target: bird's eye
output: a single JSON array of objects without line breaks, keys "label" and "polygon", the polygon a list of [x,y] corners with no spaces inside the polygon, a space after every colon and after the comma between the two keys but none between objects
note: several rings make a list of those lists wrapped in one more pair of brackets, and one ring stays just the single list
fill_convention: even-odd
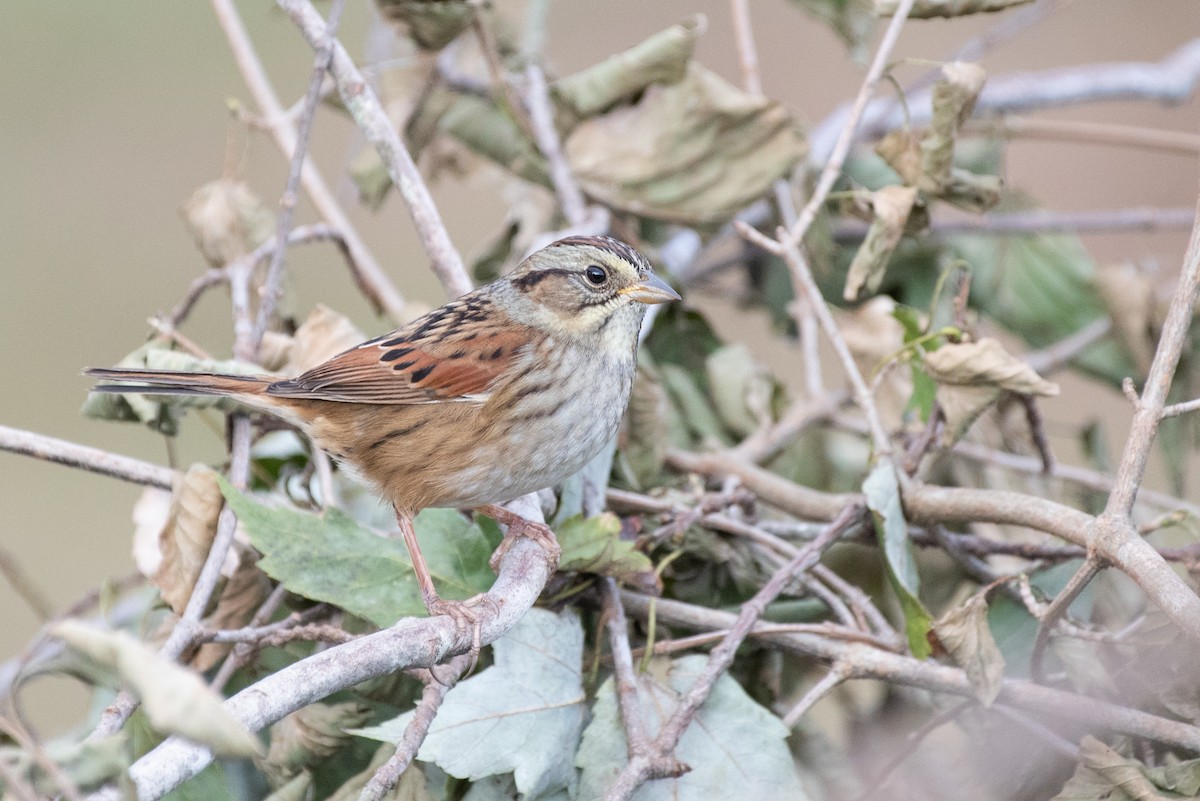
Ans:
[{"label": "bird's eye", "polygon": [[603,267],[596,265],[589,265],[585,271],[585,276],[590,283],[595,286],[602,286],[608,279],[608,273]]}]

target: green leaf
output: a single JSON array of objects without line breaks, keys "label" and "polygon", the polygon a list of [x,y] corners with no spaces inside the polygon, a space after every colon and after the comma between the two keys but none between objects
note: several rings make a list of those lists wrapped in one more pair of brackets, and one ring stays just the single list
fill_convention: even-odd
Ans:
[{"label": "green leaf", "polygon": [[616,515],[606,512],[591,518],[576,515],[562,522],[554,531],[562,549],[559,565],[560,572],[574,571],[612,577],[625,584],[654,594],[660,589],[652,562],[646,554],[636,550],[634,542],[620,539],[621,521]]},{"label": "green leaf", "polygon": [[381,13],[391,20],[405,23],[413,40],[423,49],[435,50],[443,48],[461,33],[471,22],[473,11],[471,4],[462,0],[379,0],[378,5]]},{"label": "green leaf", "polygon": [[938,392],[938,385],[924,370],[919,362],[914,362],[910,364],[913,388],[906,410],[912,409],[917,411],[923,423],[928,421],[933,409],[933,404]]},{"label": "green leaf", "polygon": [[654,83],[674,84],[683,79],[698,38],[704,31],[707,23],[703,15],[694,15],[681,22],[653,35],[642,42],[591,67],[555,82],[552,87],[555,97],[571,109],[577,117],[589,117],[604,111],[619,102],[632,97]]},{"label": "green leaf", "polygon": [[[582,684],[581,668],[583,633],[577,614],[568,610],[558,615],[535,607],[504,637],[494,643],[495,665],[450,689],[416,757],[436,764],[452,776],[473,780],[513,772],[518,790],[524,797],[533,798],[570,786],[574,778],[570,763],[577,749],[583,724],[586,697]],[[409,712],[383,724],[351,732],[367,738],[397,743],[414,714]]]},{"label": "green leaf", "polygon": [[261,752],[258,739],[223,708],[221,697],[207,686],[198,674],[165,658],[125,632],[100,630],[77,620],[67,619],[55,625],[51,632],[73,648],[100,663],[115,668],[120,677],[141,700],[151,725],[160,732],[174,734],[208,746],[217,753],[240,756],[252,756]]},{"label": "green leaf", "polygon": [[931,618],[919,599],[919,578],[902,506],[898,478],[893,463],[883,458],[876,465],[863,483],[867,506],[871,511],[889,579],[899,598],[905,619],[906,633],[910,649],[915,657],[922,660],[930,655],[931,648],[926,637],[931,627]]},{"label": "green leaf", "polygon": [[[692,769],[681,776],[653,781],[642,786],[633,797],[636,801],[737,801],[784,798],[799,801],[809,798],[801,784],[786,742],[788,730],[777,717],[754,701],[736,681],[727,674],[718,679],[709,696],[681,738],[674,754]],[[581,769],[578,799],[601,798],[617,773],[627,762],[626,743],[613,681],[610,677],[598,690],[591,718],[574,764]],[[637,676],[637,691],[642,721],[652,738],[678,706],[680,697],[690,689],[708,661],[705,656],[691,655],[670,663],[666,675],[656,679],[653,671]]]},{"label": "green leaf", "polygon": [[1004,660],[988,626],[988,605],[985,592],[975,594],[964,603],[950,609],[932,624],[935,633],[954,661],[965,671],[976,696],[985,707],[991,705],[1000,691],[1004,672]]},{"label": "green leaf", "polygon": [[[120,775],[128,768],[130,761],[127,735],[120,733],[114,735],[79,741],[54,740],[44,745],[45,755],[77,786],[84,791],[95,789]],[[48,775],[31,753],[17,746],[0,746],[0,763],[12,774],[31,784],[41,798],[59,796],[61,789],[53,776]],[[6,793],[3,798],[11,797]]]},{"label": "green leaf", "polygon": [[[235,489],[221,478],[222,491],[256,547],[264,556],[257,566],[293,592],[315,600],[330,602],[383,628],[396,622],[400,617],[426,615],[405,543],[371,532],[337,509],[328,509],[321,515],[266,505]],[[427,508],[415,520],[418,541],[438,590],[445,599],[464,599],[488,590],[495,578],[487,565],[491,547],[481,528],[453,510]]]}]

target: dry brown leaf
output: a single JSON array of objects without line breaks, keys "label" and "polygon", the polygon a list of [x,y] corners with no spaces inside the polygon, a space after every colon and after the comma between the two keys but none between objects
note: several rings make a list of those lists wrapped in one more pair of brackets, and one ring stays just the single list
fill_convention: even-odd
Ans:
[{"label": "dry brown leaf", "polygon": [[990,706],[999,693],[1003,679],[1004,659],[993,637],[988,622],[988,606],[985,593],[977,593],[960,605],[953,607],[933,623],[933,630],[954,661],[964,670],[976,696],[985,707]]},{"label": "dry brown leaf", "polygon": [[338,354],[359,344],[367,338],[348,318],[322,304],[317,304],[307,318],[295,332],[289,353],[285,371],[289,375],[300,374]]},{"label": "dry brown leaf", "polygon": [[1153,355],[1153,350],[1156,339],[1153,335],[1153,317],[1156,303],[1154,285],[1149,277],[1130,264],[1100,266],[1095,273],[1095,284],[1101,298],[1108,310],[1118,337],[1133,359],[1142,376],[1148,371]]},{"label": "dry brown leaf", "polygon": [[195,464],[188,469],[173,492],[170,511],[159,538],[162,561],[150,580],[159,590],[165,602],[178,614],[183,613],[216,533],[218,518],[224,501],[213,470],[203,464]]},{"label": "dry brown leaf", "polygon": [[916,186],[921,174],[921,150],[920,143],[908,129],[890,131],[876,146],[875,151],[900,177],[905,185]]},{"label": "dry brown leaf", "polygon": [[270,727],[270,748],[260,764],[273,785],[279,787],[306,767],[312,767],[336,753],[351,737],[345,730],[362,726],[371,715],[371,708],[355,701],[336,704],[314,703],[290,714]]},{"label": "dry brown leaf", "polygon": [[917,197],[917,190],[911,187],[890,185],[871,194],[871,203],[874,213],[873,221],[849,268],[844,289],[843,298],[848,301],[857,300],[864,288],[872,295],[878,290],[891,257],[903,234],[907,221]]},{"label": "dry brown leaf", "polygon": [[152,487],[146,487],[134,505],[132,512],[134,527],[132,554],[136,568],[144,576],[148,578],[154,575],[159,569],[162,563],[161,537],[168,520],[171,508],[172,494],[168,491]]},{"label": "dry brown leaf", "polygon": [[1040,377],[1028,364],[1007,352],[997,339],[985,337],[972,342],[948,343],[924,355],[925,366],[929,375],[940,384],[993,387],[1026,395],[1055,396],[1059,393],[1059,386]]},{"label": "dry brown leaf", "polygon": [[972,112],[986,79],[986,71],[977,64],[962,62],[951,62],[942,67],[943,78],[934,86],[932,98],[933,109],[929,129],[921,143],[921,173],[918,184],[920,188],[933,194],[940,194],[951,178],[956,137],[959,129]]},{"label": "dry brown leaf", "polygon": [[200,251],[213,266],[220,267],[252,251],[274,234],[274,215],[256,194],[241,180],[221,179],[201,186],[188,200],[182,210],[184,220]]}]

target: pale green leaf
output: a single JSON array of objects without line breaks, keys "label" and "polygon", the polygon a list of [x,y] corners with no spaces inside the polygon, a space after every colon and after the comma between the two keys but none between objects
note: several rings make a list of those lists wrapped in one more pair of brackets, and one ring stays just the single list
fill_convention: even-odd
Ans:
[{"label": "pale green leaf", "polygon": [[562,549],[559,566],[561,572],[574,571],[612,577],[625,584],[647,591],[654,592],[659,589],[652,562],[646,554],[636,550],[634,541],[620,539],[621,521],[616,515],[606,512],[589,519],[579,515],[569,518],[558,525],[554,532]]},{"label": "pale green leaf", "polygon": [[[266,505],[238,491],[222,479],[222,490],[257,549],[265,555],[257,566],[293,592],[312,599],[332,603],[381,627],[391,625],[400,617],[426,614],[404,541],[383,536],[365,528],[337,509],[327,509],[322,515]],[[488,590],[495,579],[488,566],[491,545],[479,527],[452,509],[426,509],[416,517],[415,525],[422,552],[442,598],[465,599]]]},{"label": "pale green leaf", "polygon": [[[422,761],[433,762],[452,776],[473,780],[513,772],[518,790],[525,797],[534,798],[570,786],[574,778],[571,766],[582,728],[586,701],[581,675],[583,632],[577,615],[569,610],[559,614],[536,608],[530,610],[515,628],[494,644],[495,665],[458,684],[448,693],[417,756]],[[411,711],[386,723],[353,732],[362,736],[397,743],[412,717]]]},{"label": "pale green leaf", "polygon": [[[808,797],[799,780],[793,760],[786,743],[788,730],[778,718],[754,701],[727,673],[718,679],[709,696],[682,737],[674,754],[692,769],[681,776],[649,782],[633,794],[634,801],[741,801],[748,799],[785,799],[803,801]],[[578,798],[583,801],[602,798],[615,776],[627,761],[626,743],[612,678],[598,689],[592,719],[586,730],[575,763],[581,770]],[[671,663],[663,684],[650,673],[639,674],[637,688],[642,721],[652,738],[678,706],[680,696],[691,688],[708,660],[705,656],[691,655]]]},{"label": "pale green leaf", "polygon": [[140,698],[151,725],[160,732],[177,735],[208,746],[216,753],[250,757],[262,751],[258,740],[223,708],[221,697],[209,688],[198,674],[165,658],[124,632],[97,629],[76,620],[69,619],[56,624],[52,632],[70,646],[100,663],[114,668],[122,680]]},{"label": "pale green leaf", "polygon": [[898,479],[894,465],[888,459],[879,460],[862,485],[867,505],[871,511],[889,579],[899,598],[905,619],[907,637],[910,649],[915,657],[922,659],[930,655],[931,650],[927,637],[931,624],[930,616],[919,599],[920,582],[901,502]]}]

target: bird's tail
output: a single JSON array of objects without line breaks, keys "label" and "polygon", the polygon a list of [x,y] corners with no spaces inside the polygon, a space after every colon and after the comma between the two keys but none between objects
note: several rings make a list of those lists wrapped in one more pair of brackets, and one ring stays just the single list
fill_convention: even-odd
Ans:
[{"label": "bird's tail", "polygon": [[[154,370],[131,368],[86,368],[83,374],[102,380],[91,390],[96,392],[130,394],[228,396],[252,403],[255,397],[264,396],[267,387],[274,379],[262,376],[244,376],[225,374]],[[116,381],[124,383],[102,383],[108,381]]]}]

